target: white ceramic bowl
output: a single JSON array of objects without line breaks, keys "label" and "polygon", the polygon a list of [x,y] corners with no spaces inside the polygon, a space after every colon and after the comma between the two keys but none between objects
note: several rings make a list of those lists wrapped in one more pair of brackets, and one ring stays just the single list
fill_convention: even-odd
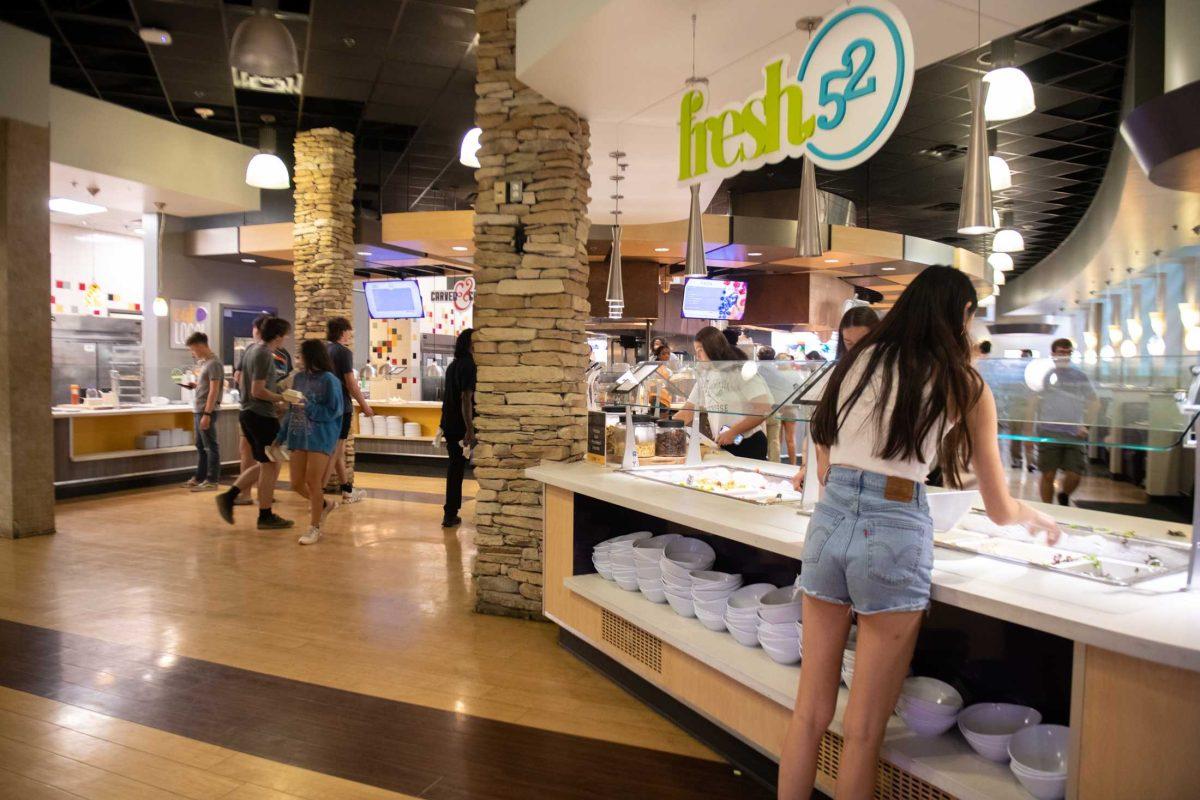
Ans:
[{"label": "white ceramic bowl", "polygon": [[800,651],[798,643],[794,641],[782,644],[777,644],[772,641],[760,641],[761,646],[771,659],[782,664],[794,664],[800,661]]},{"label": "white ceramic bowl", "polygon": [[593,564],[598,574],[606,580],[613,580],[611,565],[606,562],[600,562],[594,559],[593,560]]},{"label": "white ceramic bowl", "polygon": [[683,556],[678,559],[671,559],[665,556],[660,561],[660,568],[664,575],[670,575],[690,582],[691,571],[704,570],[713,565],[711,560],[700,557]]},{"label": "white ceramic bowl", "polygon": [[756,614],[762,596],[776,588],[773,584],[765,583],[757,583],[741,587],[730,596],[728,604],[730,610],[745,610],[749,613]]},{"label": "white ceramic bowl", "polygon": [[955,723],[955,715],[934,713],[925,711],[908,703],[902,696],[898,708],[899,714],[909,728],[915,733],[922,736],[935,736],[947,732]]},{"label": "white ceramic bowl", "polygon": [[972,490],[965,491],[939,491],[926,493],[935,531],[945,531],[954,528],[972,507],[982,502],[978,491]]},{"label": "white ceramic bowl", "polygon": [[661,534],[647,539],[642,539],[634,542],[633,547],[635,559],[640,562],[647,562],[656,563],[662,558],[664,548],[671,542],[682,537],[678,534]]},{"label": "white ceramic bowl", "polygon": [[639,590],[639,586],[636,577],[632,578],[626,578],[615,576],[613,577],[617,585],[624,590],[634,592]]},{"label": "white ceramic bowl", "polygon": [[[683,556],[698,557],[708,560],[710,565],[715,559],[715,550],[709,544],[698,538],[682,536],[668,543],[664,551],[664,556],[669,559],[676,560]],[[702,567],[698,569],[707,569],[707,567]]]},{"label": "white ceramic bowl", "polygon": [[739,644],[748,647],[758,647],[759,644],[756,630],[747,630],[743,628],[732,626],[726,619],[727,630]]},{"label": "white ceramic bowl", "polygon": [[912,677],[905,679],[901,693],[901,700],[907,702],[916,709],[932,714],[942,714],[953,718],[963,706],[962,697],[956,689],[947,683],[931,677]]},{"label": "white ceramic bowl", "polygon": [[728,597],[712,599],[706,599],[698,598],[693,595],[694,604],[697,610],[702,610],[710,614],[717,614],[724,618],[727,609]]},{"label": "white ceramic bowl", "polygon": [[801,633],[793,622],[777,623],[772,623],[760,620],[757,626],[758,634],[776,638],[799,639]]},{"label": "white ceramic bowl", "polygon": [[1065,791],[1067,780],[1066,775],[1060,776],[1048,776],[1030,774],[1023,771],[1014,762],[1010,764],[1010,768],[1021,785],[1037,800],[1062,800],[1065,796]]},{"label": "white ceramic bowl", "polygon": [[726,624],[722,615],[707,612],[697,607],[694,610],[696,618],[707,628],[714,631],[726,631]]},{"label": "white ceramic bowl", "polygon": [[696,587],[711,588],[723,588],[741,585],[742,575],[710,570],[696,570],[689,575]]},{"label": "white ceramic bowl", "polygon": [[759,616],[764,621],[772,623],[795,623],[801,619],[802,608],[801,599],[802,595],[796,587],[791,586],[777,588],[763,595],[760,600]]},{"label": "white ceramic bowl", "polygon": [[694,586],[691,589],[691,593],[694,600],[717,602],[723,601],[727,602],[728,599],[737,588],[732,587],[724,589],[715,590],[707,589],[699,589]]},{"label": "white ceramic bowl", "polygon": [[602,542],[596,546],[598,548],[615,545],[627,542],[633,542],[651,538],[654,535],[649,531],[638,531],[611,538]]},{"label": "white ceramic bowl", "polygon": [[1008,745],[1014,733],[1026,727],[1040,723],[1041,715],[1037,710],[1027,706],[1003,703],[979,703],[966,708],[958,714],[957,724],[964,737],[976,752],[992,761],[1003,762],[1008,761]]},{"label": "white ceramic bowl", "polygon": [[1014,733],[1009,742],[1008,750],[1014,766],[1028,773],[1050,776],[1065,776],[1068,768],[1067,760],[1069,728],[1060,725],[1038,724],[1023,728]]},{"label": "white ceramic bowl", "polygon": [[661,580],[662,576],[661,569],[657,563],[649,566],[639,565],[635,567],[636,574],[641,578]]},{"label": "white ceramic bowl", "polygon": [[666,599],[671,608],[679,615],[687,618],[691,618],[695,617],[694,605],[690,597],[680,597],[669,592],[666,592]]}]

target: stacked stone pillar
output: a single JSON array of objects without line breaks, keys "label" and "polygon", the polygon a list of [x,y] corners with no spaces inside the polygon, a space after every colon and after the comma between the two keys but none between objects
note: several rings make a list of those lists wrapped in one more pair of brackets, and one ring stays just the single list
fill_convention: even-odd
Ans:
[{"label": "stacked stone pillar", "polygon": [[[481,0],[477,6],[478,54],[476,121],[482,129],[474,234],[477,274],[475,357],[478,365],[477,418],[479,441],[474,458],[476,479],[477,611],[514,616],[540,617],[542,606],[542,547],[543,515],[540,483],[524,478],[525,468],[545,460],[577,460],[584,452],[586,406],[582,378],[589,359],[584,330],[589,308],[587,294],[588,125],[573,111],[550,102],[515,79],[515,17],[522,0]],[[523,181],[520,202],[497,202],[494,190],[497,182]]]},{"label": "stacked stone pillar", "polygon": [[[299,132],[294,139],[294,218],[293,241],[295,302],[295,337],[297,344],[308,338],[324,338],[327,320],[339,316],[353,319],[354,222],[352,201],[355,185],[354,136],[330,127]],[[348,474],[353,475],[354,447],[352,437],[345,446]],[[354,335],[369,335],[364,329]]]}]

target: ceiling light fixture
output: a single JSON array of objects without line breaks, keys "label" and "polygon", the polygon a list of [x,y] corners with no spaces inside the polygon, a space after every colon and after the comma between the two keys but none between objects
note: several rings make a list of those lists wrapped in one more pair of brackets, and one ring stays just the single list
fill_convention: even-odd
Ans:
[{"label": "ceiling light fixture", "polygon": [[157,28],[144,27],[138,29],[138,34],[140,39],[148,44],[158,46],[170,46],[173,40],[171,35],[168,31]]},{"label": "ceiling light fixture", "polygon": [[255,76],[280,78],[294,76],[300,71],[300,67],[295,43],[285,24],[276,17],[277,3],[272,0],[253,0],[253,15],[241,22],[235,30],[230,44],[229,61],[232,67]]},{"label": "ceiling light fixture", "polygon": [[624,314],[623,269],[621,251],[621,229],[619,223],[620,210],[619,201],[623,197],[620,193],[620,184],[624,179],[623,172],[627,165],[620,161],[626,154],[618,149],[609,153],[614,161],[614,172],[611,178],[614,185],[613,194],[609,197],[614,201],[612,233],[612,246],[610,256],[610,265],[606,294],[606,299],[608,306],[608,317],[619,320]]},{"label": "ceiling light fixture", "polygon": [[[669,251],[669,247],[655,247],[653,252],[660,253],[664,253]],[[755,254],[750,254],[753,255]]]},{"label": "ceiling light fixture", "polygon": [[959,211],[958,232],[965,235],[975,235],[989,233],[994,230],[991,191],[988,175],[988,164],[986,130],[983,107],[988,91],[987,85],[978,80],[972,80],[969,87],[972,108],[970,132]]},{"label": "ceiling light fixture", "polygon": [[290,188],[290,179],[286,165],[276,153],[276,132],[269,124],[275,121],[273,115],[263,115],[262,120],[268,124],[259,128],[259,151],[251,160],[247,166],[245,180],[248,185],[263,189],[279,190]]},{"label": "ceiling light fixture", "polygon": [[[690,199],[687,238],[685,246],[685,261],[684,280],[695,277],[704,278],[708,276],[702,221],[702,211],[700,203],[700,183],[694,183],[689,187]],[[691,74],[685,81],[686,87],[707,86],[708,78],[697,76],[695,62],[697,15],[691,14],[692,67]]]},{"label": "ceiling light fixture", "polygon": [[241,262],[244,263],[252,264],[257,263],[255,258],[240,258]]},{"label": "ceiling light fixture", "polygon": [[1024,250],[1024,243],[1022,234],[1013,227],[1013,212],[1005,211],[1002,216],[1002,229],[997,232],[993,239],[992,248],[994,252],[1003,253],[1019,252]]},{"label": "ceiling light fixture", "polygon": [[1018,68],[1009,66],[994,69],[986,74],[982,80],[990,87],[984,110],[985,117],[988,122],[1006,121],[1022,117],[1033,112],[1036,108],[1032,86],[1027,76]]},{"label": "ceiling light fixture", "polygon": [[799,194],[797,231],[795,245],[795,257],[819,257],[824,253],[818,203],[819,199],[815,176],[815,168],[810,157],[805,156],[803,161],[801,182]]},{"label": "ceiling light fixture", "polygon": [[1003,271],[993,271],[993,282],[995,286],[1005,285],[1006,281],[1005,274]]},{"label": "ceiling light fixture", "polygon": [[999,252],[992,252],[987,259],[987,263],[995,270],[999,272],[1004,272],[1011,271],[1014,267],[1012,256],[1007,253]]},{"label": "ceiling light fixture", "polygon": [[207,120],[213,117],[215,112],[212,108],[206,107],[195,107],[194,112],[202,119]]},{"label": "ceiling light fixture", "polygon": [[457,245],[451,247],[452,251],[459,252],[465,252],[470,249],[466,246]]},{"label": "ceiling light fixture", "polygon": [[356,251],[356,254],[360,256],[370,256],[372,252],[365,250],[359,250],[361,251]]},{"label": "ceiling light fixture", "polygon": [[97,204],[74,200],[69,198],[56,197],[49,200],[49,209],[56,212],[79,216],[101,213],[107,211],[107,207]]},{"label": "ceiling light fixture", "polygon": [[156,295],[151,305],[154,316],[160,318],[168,316],[169,310],[169,305],[165,297],[162,280],[163,272],[163,245],[165,221],[165,202],[155,201],[156,212],[155,216],[156,222],[155,237],[156,255],[154,267],[156,278]]},{"label": "ceiling light fixture", "polygon": [[839,263],[839,259],[833,258],[826,258],[828,259],[824,259],[824,263],[830,264],[834,264]]},{"label": "ceiling light fixture", "polygon": [[885,267],[881,267],[881,271],[896,271],[897,268],[893,266],[883,266]]},{"label": "ceiling light fixture", "polygon": [[761,252],[755,251],[753,252],[749,252],[748,251],[747,256],[752,257],[760,257],[764,254]]},{"label": "ceiling light fixture", "polygon": [[481,127],[473,127],[466,132],[460,144],[459,161],[463,165],[474,168],[479,168],[478,152],[481,146],[480,139],[482,132]]},{"label": "ceiling light fixture", "polygon": [[989,166],[988,170],[989,174],[990,187],[993,192],[1000,191],[1011,188],[1012,184],[1011,171],[1007,163],[1002,157],[995,155],[990,155],[988,160]]}]

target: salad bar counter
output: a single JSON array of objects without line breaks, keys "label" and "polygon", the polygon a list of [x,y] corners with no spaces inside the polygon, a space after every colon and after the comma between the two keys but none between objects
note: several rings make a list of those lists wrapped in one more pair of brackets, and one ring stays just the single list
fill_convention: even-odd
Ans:
[{"label": "salad bar counter", "polygon": [[[933,604],[914,658],[914,673],[962,703],[1002,716],[1015,709],[1066,744],[1066,757],[1047,795],[1089,800],[1141,797],[1194,798],[1200,774],[1200,591],[1184,591],[1189,530],[1165,523],[1064,507],[1042,507],[1064,524],[1064,534],[1054,548],[1017,530],[995,526],[976,510],[966,493],[945,493],[953,518],[936,535]],[[797,688],[797,632],[788,592],[798,573],[808,519],[786,468],[721,456],[694,468],[660,467],[620,470],[584,463],[540,465],[526,472],[545,485],[545,613],[560,626],[564,644],[590,660],[751,773],[770,783]],[[909,704],[889,726],[880,761],[879,798],[1024,798],[1044,789],[1003,752],[990,753],[973,720],[921,719]],[[849,692],[844,687],[819,757],[818,787],[833,794],[842,735],[840,720]],[[748,622],[737,597],[774,587],[783,606]],[[847,685],[854,667],[852,648],[842,669]],[[654,546],[663,546],[664,563],[654,558]]]}]

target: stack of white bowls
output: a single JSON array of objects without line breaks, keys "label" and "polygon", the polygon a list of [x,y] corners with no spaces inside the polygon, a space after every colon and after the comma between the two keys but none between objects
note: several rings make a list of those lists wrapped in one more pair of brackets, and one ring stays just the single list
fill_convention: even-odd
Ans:
[{"label": "stack of white bowls", "polygon": [[695,615],[706,628],[715,631],[724,631],[726,627],[724,618],[729,597],[742,586],[742,575],[711,571],[693,571],[691,575],[692,581],[691,597],[693,602]]},{"label": "stack of white bowls", "polygon": [[612,555],[614,547],[623,542],[634,542],[650,538],[651,534],[647,532],[635,532],[606,540],[594,546],[592,558],[593,564],[601,577],[607,580],[614,580]]},{"label": "stack of white bowls", "polygon": [[360,413],[358,417],[359,427],[359,435],[366,436],[372,436],[375,432],[375,417],[367,417],[365,413]]},{"label": "stack of white bowls", "polygon": [[1068,748],[1069,730],[1066,726],[1037,724],[1021,729],[1011,736],[1007,750],[1011,758],[1010,768],[1024,788],[1039,800],[1058,800],[1064,797],[1068,771]]},{"label": "stack of white bowls", "polygon": [[715,552],[712,547],[700,539],[688,537],[680,537],[667,544],[660,562],[664,589],[667,601],[675,612],[684,617],[695,617],[694,606],[691,595],[692,583],[691,572],[708,570],[715,560]]},{"label": "stack of white bowls", "polygon": [[609,555],[613,579],[622,589],[629,591],[638,591],[639,587],[633,546],[636,542],[652,538],[653,534],[649,531],[638,531],[610,540]]},{"label": "stack of white bowls", "polygon": [[774,661],[784,664],[794,664],[800,660],[801,608],[802,593],[793,584],[772,590],[761,597],[758,610],[757,637],[760,645]]},{"label": "stack of white bowls", "polygon": [[841,676],[843,683],[849,688],[851,685],[855,666],[856,652],[857,625],[852,625],[849,632],[848,639],[843,654]]},{"label": "stack of white bowls", "polygon": [[955,724],[957,715],[963,706],[962,696],[951,685],[930,677],[914,677],[905,679],[897,707],[897,711],[906,724],[914,733],[924,736],[935,736],[943,733]]},{"label": "stack of white bowls", "polygon": [[664,534],[634,542],[633,546],[634,560],[638,587],[645,597],[655,603],[666,603],[666,596],[662,578],[661,564],[660,563],[664,548],[672,541],[682,537],[678,534]]},{"label": "stack of white bowls", "polygon": [[1018,730],[1041,723],[1041,714],[1031,707],[1004,703],[979,703],[966,708],[958,715],[957,722],[960,732],[975,751],[987,759],[1001,763],[1009,760],[1008,750],[1009,742]]},{"label": "stack of white bowls", "polygon": [[399,416],[386,416],[386,424],[383,431],[380,431],[378,423],[376,425],[376,435],[385,435],[391,437],[399,437],[403,435],[403,430],[404,420]]},{"label": "stack of white bowls", "polygon": [[729,596],[726,603],[725,620],[726,628],[738,643],[748,647],[757,647],[759,643],[757,631],[758,623],[758,613],[761,598],[766,594],[776,589],[775,585],[768,583],[757,583],[741,587]]}]

